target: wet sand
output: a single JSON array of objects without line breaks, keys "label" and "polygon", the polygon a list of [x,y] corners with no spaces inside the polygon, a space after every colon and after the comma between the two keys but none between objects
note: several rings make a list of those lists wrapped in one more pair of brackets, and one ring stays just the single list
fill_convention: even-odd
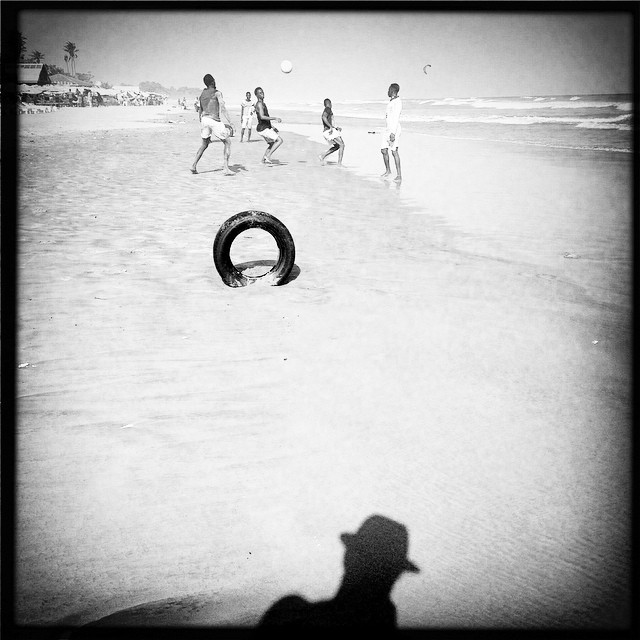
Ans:
[{"label": "wet sand", "polygon": [[[429,139],[403,132],[404,184],[378,180],[383,165],[365,130],[345,132],[347,167],[320,166],[316,157],[326,147],[282,126],[285,144],[274,154],[275,166],[260,165],[264,142],[233,143],[230,178],[222,175],[222,145],[208,148],[194,176],[188,170],[200,142],[195,112],[113,107],[21,116],[19,162],[17,394],[17,621],[24,624],[73,623],[252,626],[273,601],[293,591],[313,600],[333,596],[342,575],[342,531],[354,532],[367,516],[378,512],[406,524],[410,537],[409,555],[422,572],[402,577],[393,591],[400,627],[619,628],[629,623],[630,509],[630,160],[601,155],[513,152],[498,144]],[[296,271],[286,286],[226,288],[214,268],[211,249],[218,227],[230,216],[247,208],[268,211],[286,224],[296,242]],[[242,260],[269,258],[269,243],[257,233],[243,240]]]}]

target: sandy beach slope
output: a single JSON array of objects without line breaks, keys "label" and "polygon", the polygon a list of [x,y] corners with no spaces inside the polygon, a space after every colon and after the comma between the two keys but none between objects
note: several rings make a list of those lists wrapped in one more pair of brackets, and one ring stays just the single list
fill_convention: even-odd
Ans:
[{"label": "sandy beach slope", "polygon": [[[345,167],[320,166],[316,156],[326,147],[283,122],[284,143],[273,166],[260,165],[264,142],[233,143],[230,178],[222,175],[221,145],[211,145],[194,176],[188,171],[199,143],[196,113],[113,107],[21,116],[19,146],[17,445],[17,619],[21,624],[85,623],[252,626],[274,600],[293,591],[312,599],[332,597],[342,574],[341,532],[352,532],[372,513],[382,513],[408,526],[411,556],[422,572],[402,577],[393,591],[400,627],[620,628],[628,624],[630,537],[630,159],[585,153],[510,149],[505,145],[404,135],[402,186],[375,178],[383,169],[373,134],[345,129]],[[296,271],[287,286],[228,289],[214,270],[211,247],[221,222],[246,208],[268,211],[286,224],[296,243]],[[249,233],[239,250],[246,261],[273,257],[269,238]]]}]

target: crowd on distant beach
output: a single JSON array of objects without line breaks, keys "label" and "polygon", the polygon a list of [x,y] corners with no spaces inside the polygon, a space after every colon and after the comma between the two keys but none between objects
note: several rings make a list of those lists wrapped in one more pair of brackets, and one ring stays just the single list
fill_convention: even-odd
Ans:
[{"label": "crowd on distant beach", "polygon": [[[234,175],[228,165],[231,149],[231,139],[236,133],[228,113],[223,96],[211,74],[206,74],[203,79],[205,87],[195,104],[199,116],[201,131],[201,144],[190,169],[192,174],[198,174],[197,165],[203,154],[211,142],[217,140],[223,142],[223,171],[225,175]],[[245,132],[249,143],[255,116],[257,122],[256,131],[265,141],[267,146],[261,160],[261,164],[273,164],[272,155],[284,143],[279,131],[272,123],[282,123],[281,118],[270,115],[264,99],[265,95],[262,87],[256,87],[254,91],[256,102],[252,102],[251,92],[247,91],[240,105],[240,142],[243,142]],[[381,177],[386,178],[391,176],[389,151],[393,157],[397,175],[394,180],[398,182],[402,180],[399,150],[401,131],[400,119],[402,110],[402,102],[399,96],[400,86],[393,82],[388,89],[389,102],[386,111],[386,125],[381,148],[385,171]],[[329,145],[329,149],[318,156],[322,165],[330,154],[338,152],[337,165],[341,167],[345,148],[341,127],[336,126],[330,98],[324,98],[324,109],[321,116],[323,128],[323,136]],[[186,107],[186,100],[182,104]]]},{"label": "crowd on distant beach", "polygon": [[26,87],[22,90],[18,89],[18,113],[31,113],[55,111],[60,108],[73,107],[130,106],[150,106],[166,104],[167,97],[160,94],[141,92],[118,91],[96,87],[83,87],[65,88],[61,86],[53,85],[49,87]]},{"label": "crowd on distant beach", "polygon": [[64,92],[48,93],[44,92],[39,94],[29,93],[24,93],[19,95],[18,106],[18,111],[24,113],[34,113],[40,111],[52,111],[64,107],[100,107],[106,104],[105,98],[99,93],[86,88],[78,89],[72,90],[70,89]]}]

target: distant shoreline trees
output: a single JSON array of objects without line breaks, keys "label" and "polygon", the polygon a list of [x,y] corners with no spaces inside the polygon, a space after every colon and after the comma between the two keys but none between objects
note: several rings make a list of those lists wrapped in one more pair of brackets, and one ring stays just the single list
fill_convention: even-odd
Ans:
[{"label": "distant shoreline trees", "polygon": [[139,90],[141,91],[153,93],[163,93],[168,94],[168,90],[159,83],[150,81],[144,81],[139,83]]},{"label": "distant shoreline trees", "polygon": [[157,82],[148,81],[144,81],[139,84],[140,91],[164,94],[170,97],[181,97],[189,95],[200,95],[201,89],[190,87],[180,87],[176,89],[173,87],[167,88]]},{"label": "distant shoreline trees", "polygon": [[87,73],[78,73],[75,77],[79,80],[83,82],[93,83],[94,79],[93,73],[89,72],[85,72]]},{"label": "distant shoreline trees", "polygon": [[[27,39],[22,33],[18,32],[18,40],[16,44],[16,50],[19,46],[18,56],[19,61],[40,64],[44,64],[50,76],[55,74],[68,75],[84,82],[94,83],[94,75],[90,72],[76,73],[76,62],[79,50],[74,42],[67,41],[63,47],[66,70],[56,64],[44,62],[46,55],[35,48],[27,58],[26,52],[27,48]],[[151,81],[142,81],[138,86],[140,91],[167,95],[171,97],[181,97],[200,93],[200,89],[191,87],[167,88],[157,82]],[[112,83],[101,81],[101,86],[106,89],[114,87]]]},{"label": "distant shoreline trees", "polygon": [[59,74],[64,75],[65,73],[64,69],[54,64],[52,64],[46,63],[45,65],[47,69],[49,76],[56,74]]}]

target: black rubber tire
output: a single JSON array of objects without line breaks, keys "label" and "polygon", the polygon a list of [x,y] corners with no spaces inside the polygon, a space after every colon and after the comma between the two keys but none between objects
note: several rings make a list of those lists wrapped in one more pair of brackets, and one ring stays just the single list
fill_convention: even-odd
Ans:
[{"label": "black rubber tire", "polygon": [[[249,210],[236,214],[225,221],[221,226],[216,235],[213,246],[213,258],[215,266],[223,281],[228,287],[241,287],[261,279],[274,286],[282,284],[290,274],[295,262],[295,248],[293,238],[284,224],[272,215],[261,211]],[[260,276],[254,277],[245,275],[237,269],[230,259],[230,253],[231,245],[239,234],[250,228],[259,228],[265,230],[275,239],[279,252],[279,256],[277,261],[270,271]]]}]

